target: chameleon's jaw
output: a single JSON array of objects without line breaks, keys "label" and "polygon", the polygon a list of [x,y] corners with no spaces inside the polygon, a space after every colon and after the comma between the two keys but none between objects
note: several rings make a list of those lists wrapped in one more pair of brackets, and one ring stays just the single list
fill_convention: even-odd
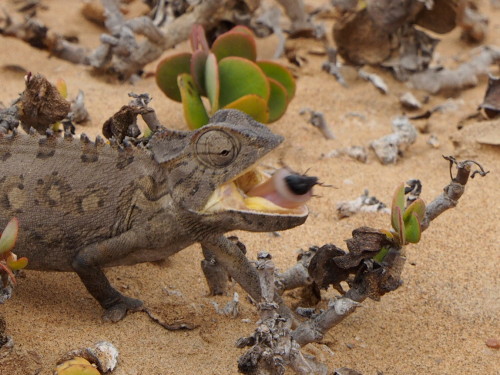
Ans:
[{"label": "chameleon's jaw", "polygon": [[274,184],[266,182],[271,180],[270,176],[256,168],[245,172],[234,179],[218,187],[211,195],[202,211],[207,214],[228,211],[252,212],[262,215],[279,215],[305,217],[309,214],[305,203],[312,195],[312,193],[297,200],[287,197],[274,189]]}]

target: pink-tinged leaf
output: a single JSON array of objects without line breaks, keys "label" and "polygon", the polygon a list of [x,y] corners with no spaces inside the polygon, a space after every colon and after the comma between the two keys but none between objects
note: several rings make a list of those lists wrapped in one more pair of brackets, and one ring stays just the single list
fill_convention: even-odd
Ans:
[{"label": "pink-tinged leaf", "polygon": [[224,108],[229,109],[237,109],[248,114],[256,120],[262,123],[267,123],[269,119],[269,115],[267,107],[267,103],[259,96],[254,94],[251,94],[244,96],[225,106]]},{"label": "pink-tinged leaf", "polygon": [[17,218],[12,218],[9,222],[1,235],[0,240],[0,254],[10,251],[14,248],[15,244],[18,234],[18,226],[19,226]]},{"label": "pink-tinged leaf", "polygon": [[28,258],[24,257],[17,259],[16,255],[11,253],[11,255],[7,258],[6,262],[8,267],[13,271],[16,271],[22,269],[26,267],[28,263]]},{"label": "pink-tinged leaf", "polygon": [[241,25],[237,25],[227,32],[233,33],[232,32],[238,33],[242,33],[247,35],[254,39],[255,39],[255,35],[253,31],[249,28],[245,26]]},{"label": "pink-tinged leaf", "polygon": [[208,123],[209,119],[207,113],[200,96],[196,89],[193,79],[189,74],[185,73],[178,76],[178,84],[181,94],[185,120],[191,129],[196,129]]},{"label": "pink-tinged leaf", "polygon": [[207,95],[205,84],[205,78],[206,64],[208,55],[208,51],[198,50],[193,53],[190,63],[190,71],[197,88],[198,92],[203,96]]},{"label": "pink-tinged leaf", "polygon": [[273,122],[279,119],[285,112],[287,108],[288,104],[288,98],[287,92],[284,86],[280,83],[272,78],[268,78],[270,85],[270,96],[268,101],[269,115],[269,122]]},{"label": "pink-tinged leaf", "polygon": [[397,224],[395,229],[398,235],[400,242],[401,245],[404,245],[406,243],[405,232],[405,225],[402,217],[402,213],[400,208],[398,205],[395,210],[396,220]]},{"label": "pink-tinged leaf", "polygon": [[[1,260],[0,263],[0,271],[4,271],[10,279],[14,285],[15,283],[16,285],[16,280],[15,276],[11,270],[10,269],[10,268],[5,265],[4,264]],[[5,282],[3,286],[6,287],[7,285],[6,286]]]},{"label": "pink-tinged leaf", "polygon": [[214,54],[210,53],[208,56],[205,66],[205,85],[207,93],[210,103],[211,107],[210,114],[213,115],[219,108],[220,85],[219,74],[219,70],[217,60]]},{"label": "pink-tinged leaf", "polygon": [[398,217],[396,213],[396,208],[399,208],[400,212],[404,212],[405,201],[404,188],[404,183],[401,183],[397,188],[393,196],[391,212],[391,223],[396,232],[399,232],[398,223]]},{"label": "pink-tinged leaf", "polygon": [[227,57],[235,56],[250,60],[254,62],[256,61],[257,53],[255,40],[250,36],[244,33],[229,32],[221,34],[214,42],[210,50],[216,55],[218,62]]},{"label": "pink-tinged leaf", "polygon": [[296,83],[295,79],[289,70],[285,67],[275,62],[271,61],[264,60],[262,61],[258,61],[257,65],[263,70],[267,77],[272,78],[279,82],[286,88],[288,96],[288,101],[291,101],[295,94],[296,90]]},{"label": "pink-tinged leaf", "polygon": [[219,62],[219,71],[220,87],[219,106],[223,107],[246,95],[253,94],[260,96],[267,104],[270,94],[270,85],[267,78],[261,69],[254,63],[240,57],[227,57]]},{"label": "pink-tinged leaf", "polygon": [[165,58],[158,64],[156,72],[156,80],[157,84],[167,97],[177,102],[181,102],[181,96],[179,88],[177,84],[177,77],[181,74],[186,73],[190,73],[190,67],[191,53],[180,53]]},{"label": "pink-tinged leaf", "polygon": [[60,78],[59,77],[56,81],[55,85],[60,95],[65,99],[67,99],[68,95],[67,85],[64,79]]},{"label": "pink-tinged leaf", "polygon": [[404,225],[405,227],[405,238],[407,242],[413,243],[417,243],[420,241],[421,235],[421,228],[419,220],[416,213],[414,211],[408,218]]},{"label": "pink-tinged leaf", "polygon": [[407,207],[404,212],[403,219],[406,223],[408,219],[413,213],[417,215],[416,216],[419,222],[421,223],[424,218],[425,214],[426,208],[425,202],[422,199],[418,198]]},{"label": "pink-tinged leaf", "polygon": [[193,51],[196,51],[201,50],[207,52],[209,51],[209,47],[205,32],[202,26],[198,24],[194,24],[191,30],[190,36],[190,40],[191,46]]}]

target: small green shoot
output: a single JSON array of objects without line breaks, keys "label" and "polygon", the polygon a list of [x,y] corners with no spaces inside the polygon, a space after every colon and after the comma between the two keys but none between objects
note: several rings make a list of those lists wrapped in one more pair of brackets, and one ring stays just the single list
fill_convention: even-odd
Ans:
[{"label": "small green shoot", "polygon": [[[397,246],[401,247],[410,243],[419,243],[421,236],[421,224],[424,218],[426,207],[424,201],[419,198],[414,201],[407,207],[405,207],[405,186],[402,182],[397,188],[393,196],[391,212],[391,225],[392,227],[390,231],[384,230],[380,231],[385,234],[389,240],[393,241]],[[377,261],[382,261],[389,250],[383,247],[380,252],[373,259]]]}]

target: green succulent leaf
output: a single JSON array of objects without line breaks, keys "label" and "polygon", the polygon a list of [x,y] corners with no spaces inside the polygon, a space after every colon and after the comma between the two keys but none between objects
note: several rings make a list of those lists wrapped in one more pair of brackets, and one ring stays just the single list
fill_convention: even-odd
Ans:
[{"label": "green succulent leaf", "polygon": [[208,97],[211,105],[211,109],[210,114],[213,115],[219,108],[220,83],[219,76],[219,69],[216,57],[212,52],[208,56],[205,67],[205,75],[204,73],[205,81],[205,85]]},{"label": "green succulent leaf", "polygon": [[288,102],[294,97],[296,89],[296,83],[294,78],[290,71],[285,67],[275,62],[271,61],[262,60],[257,62],[257,65],[263,70],[267,77],[272,78],[279,82],[286,88],[288,96]]},{"label": "green succulent leaf", "polygon": [[220,35],[214,42],[210,50],[216,55],[218,61],[230,56],[235,56],[244,58],[252,61],[256,61],[257,54],[256,45],[254,38],[246,33],[243,33],[230,31]]},{"label": "green succulent leaf", "polygon": [[373,258],[374,261],[381,263],[385,257],[389,252],[390,249],[387,247],[382,247],[382,248]]},{"label": "green succulent leaf", "polygon": [[223,107],[245,95],[254,94],[259,96],[267,103],[270,93],[270,85],[267,78],[261,69],[254,63],[246,59],[239,57],[227,57],[219,61],[220,92],[219,101],[219,106]]},{"label": "green succulent leaf", "polygon": [[254,94],[250,94],[244,96],[225,106],[224,108],[231,109],[237,109],[248,114],[256,120],[262,123],[267,123],[269,120],[269,114],[266,101],[259,96]]},{"label": "green succulent leaf", "polygon": [[190,73],[190,67],[191,53],[180,53],[165,58],[158,64],[156,72],[156,82],[160,89],[164,92],[166,96],[175,101],[181,102],[181,94],[177,82],[177,77],[181,74],[186,73]]},{"label": "green succulent leaf", "polygon": [[201,50],[196,50],[192,55],[190,62],[190,72],[196,85],[198,91],[202,96],[206,96],[205,78],[206,64],[208,56],[208,52]]},{"label": "green succulent leaf", "polygon": [[408,218],[406,222],[405,223],[405,229],[404,229],[406,241],[412,243],[417,243],[420,241],[421,235],[421,228],[419,220],[416,213],[414,211]]},{"label": "green succulent leaf", "polygon": [[198,24],[194,24],[191,30],[190,37],[190,43],[193,51],[200,51],[198,50],[204,51],[208,53],[209,49],[208,41],[207,41],[205,32],[203,26],[202,26]]},{"label": "green succulent leaf", "polygon": [[389,231],[384,229],[380,229],[379,231],[384,234],[386,235],[387,239],[392,240],[394,239],[394,235],[393,233]]},{"label": "green succulent leaf", "polygon": [[184,116],[188,125],[192,129],[196,129],[208,123],[209,118],[200,96],[196,88],[193,78],[189,74],[185,73],[178,76],[178,85],[180,90],[184,112]]},{"label": "green succulent leaf", "polygon": [[404,210],[405,204],[404,183],[401,183],[397,188],[393,196],[391,212],[391,222],[392,226],[397,233],[400,230],[398,221],[399,221],[398,215],[395,209],[399,208],[400,215]]},{"label": "green succulent leaf", "polygon": [[14,248],[17,239],[18,233],[18,228],[19,226],[17,218],[12,218],[6,226],[0,238],[0,254],[10,251]]},{"label": "green succulent leaf", "polygon": [[424,218],[425,214],[426,207],[425,203],[422,199],[418,198],[407,207],[404,212],[403,219],[406,223],[410,217],[413,213],[416,214],[417,219],[421,223]]},{"label": "green succulent leaf", "polygon": [[12,253],[11,255],[7,260],[7,265],[12,271],[16,271],[22,269],[26,267],[28,263],[28,258],[24,257],[17,259],[16,258]]},{"label": "green succulent leaf", "polygon": [[272,78],[268,78],[270,85],[270,96],[268,101],[269,115],[269,122],[273,122],[279,119],[285,112],[287,108],[288,104],[288,97],[287,92],[284,86],[280,83]]},{"label": "green succulent leaf", "polygon": [[255,35],[251,29],[245,26],[241,25],[235,25],[231,30],[227,31],[231,33],[233,32],[246,34],[252,38],[254,39],[255,37]]}]

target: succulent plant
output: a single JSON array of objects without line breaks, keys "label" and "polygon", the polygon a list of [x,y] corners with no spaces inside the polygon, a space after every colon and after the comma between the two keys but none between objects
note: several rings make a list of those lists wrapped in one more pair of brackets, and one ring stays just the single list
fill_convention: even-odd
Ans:
[{"label": "succulent plant", "polygon": [[[381,230],[396,246],[401,247],[409,243],[419,243],[421,236],[421,224],[425,216],[426,206],[423,200],[419,198],[414,201],[407,207],[405,207],[405,188],[404,183],[401,183],[396,190],[393,197],[391,211],[391,223],[392,229],[389,231],[385,230]],[[389,250],[386,246],[373,258],[377,261],[382,261]]]},{"label": "succulent plant", "polygon": [[18,233],[18,220],[14,217],[6,226],[0,238],[0,275],[5,287],[9,278],[15,284],[15,278],[13,271],[19,270],[26,267],[29,260],[25,257],[18,259],[16,255],[11,250],[14,248]]},{"label": "succulent plant", "polygon": [[88,360],[81,357],[76,357],[66,361],[58,365],[54,373],[56,375],[101,375],[98,369],[91,364]]},{"label": "succulent plant", "polygon": [[[296,90],[295,80],[289,70],[276,62],[263,60],[257,61],[256,45],[253,32],[245,26],[238,26],[219,36],[209,48],[203,28],[196,24],[192,29],[190,40],[193,53],[180,53],[167,57],[159,63],[156,73],[156,81],[161,90],[171,99],[182,103],[187,124],[192,129],[198,128],[208,123],[208,118],[219,109],[224,108],[238,109],[248,114],[258,121],[265,123],[276,121],[283,115]],[[207,97],[211,108],[206,110],[202,97]]]},{"label": "succulent plant", "polygon": [[426,207],[424,201],[419,198],[412,202],[409,206],[405,208],[405,190],[404,183],[399,185],[394,194],[392,202],[391,215],[391,219],[392,231],[384,231],[388,237],[401,246],[411,243],[419,243],[421,236],[421,224],[425,214]]}]

